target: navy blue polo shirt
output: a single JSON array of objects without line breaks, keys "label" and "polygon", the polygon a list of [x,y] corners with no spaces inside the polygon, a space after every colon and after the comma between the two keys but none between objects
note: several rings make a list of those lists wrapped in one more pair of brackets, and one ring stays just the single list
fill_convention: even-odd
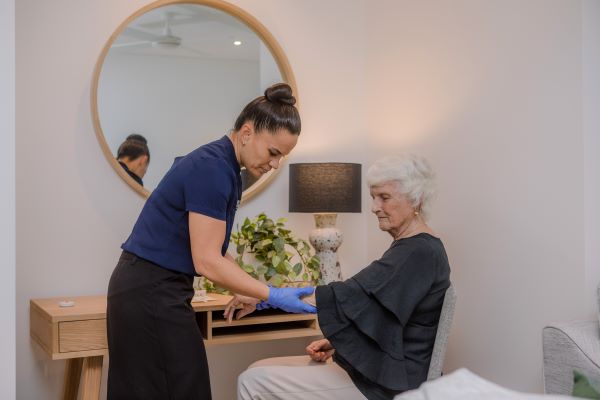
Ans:
[{"label": "navy blue polo shirt", "polygon": [[221,252],[224,256],[228,245],[237,206],[241,198],[242,186],[239,163],[237,161],[233,145],[228,137],[224,136],[220,139],[202,146],[183,157],[177,158],[174,163],[147,200],[129,237],[121,247],[125,250],[165,268],[196,276],[192,259],[188,221],[190,211],[202,214],[226,222],[226,232]]}]

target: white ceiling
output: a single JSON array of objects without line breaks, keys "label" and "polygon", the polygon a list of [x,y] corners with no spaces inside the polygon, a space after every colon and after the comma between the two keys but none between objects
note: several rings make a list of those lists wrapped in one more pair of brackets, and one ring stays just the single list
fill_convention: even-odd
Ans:
[{"label": "white ceiling", "polygon": [[[110,52],[144,55],[175,56],[201,58],[246,60],[259,61],[260,39],[251,29],[238,19],[222,11],[212,8],[195,4],[175,4],[156,8],[140,16],[131,22],[117,38],[111,47]],[[174,48],[157,48],[152,46],[152,41],[164,35],[167,17],[172,35],[181,38],[181,45]],[[241,41],[242,45],[236,46],[232,43],[237,40]]]}]

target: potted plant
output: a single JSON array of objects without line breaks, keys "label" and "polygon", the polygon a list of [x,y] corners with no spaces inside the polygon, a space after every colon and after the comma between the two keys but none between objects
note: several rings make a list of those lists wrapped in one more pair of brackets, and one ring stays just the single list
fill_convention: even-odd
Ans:
[{"label": "potted plant", "polygon": [[[301,286],[321,283],[320,262],[307,241],[295,237],[291,231],[285,227],[286,218],[281,218],[275,221],[267,217],[265,213],[261,213],[253,219],[246,218],[238,231],[231,234],[231,243],[235,245],[237,253],[236,261],[241,268],[250,275],[275,287],[288,286]],[[203,288],[210,292],[227,293],[227,290],[218,287],[208,280],[203,278]],[[293,257],[297,257],[294,264]]]}]

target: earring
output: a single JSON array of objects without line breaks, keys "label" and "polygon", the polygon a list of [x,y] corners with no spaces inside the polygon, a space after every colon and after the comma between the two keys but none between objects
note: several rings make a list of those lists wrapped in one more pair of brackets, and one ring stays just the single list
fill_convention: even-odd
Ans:
[{"label": "earring", "polygon": [[418,216],[420,214],[419,211],[415,210],[414,213],[415,216]]}]

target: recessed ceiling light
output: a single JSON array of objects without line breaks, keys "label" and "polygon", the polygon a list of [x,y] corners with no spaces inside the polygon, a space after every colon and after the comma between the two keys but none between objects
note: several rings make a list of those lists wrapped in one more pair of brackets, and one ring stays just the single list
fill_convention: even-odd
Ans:
[{"label": "recessed ceiling light", "polygon": [[240,46],[242,43],[241,41],[237,40],[236,40],[232,43],[236,46]]}]

